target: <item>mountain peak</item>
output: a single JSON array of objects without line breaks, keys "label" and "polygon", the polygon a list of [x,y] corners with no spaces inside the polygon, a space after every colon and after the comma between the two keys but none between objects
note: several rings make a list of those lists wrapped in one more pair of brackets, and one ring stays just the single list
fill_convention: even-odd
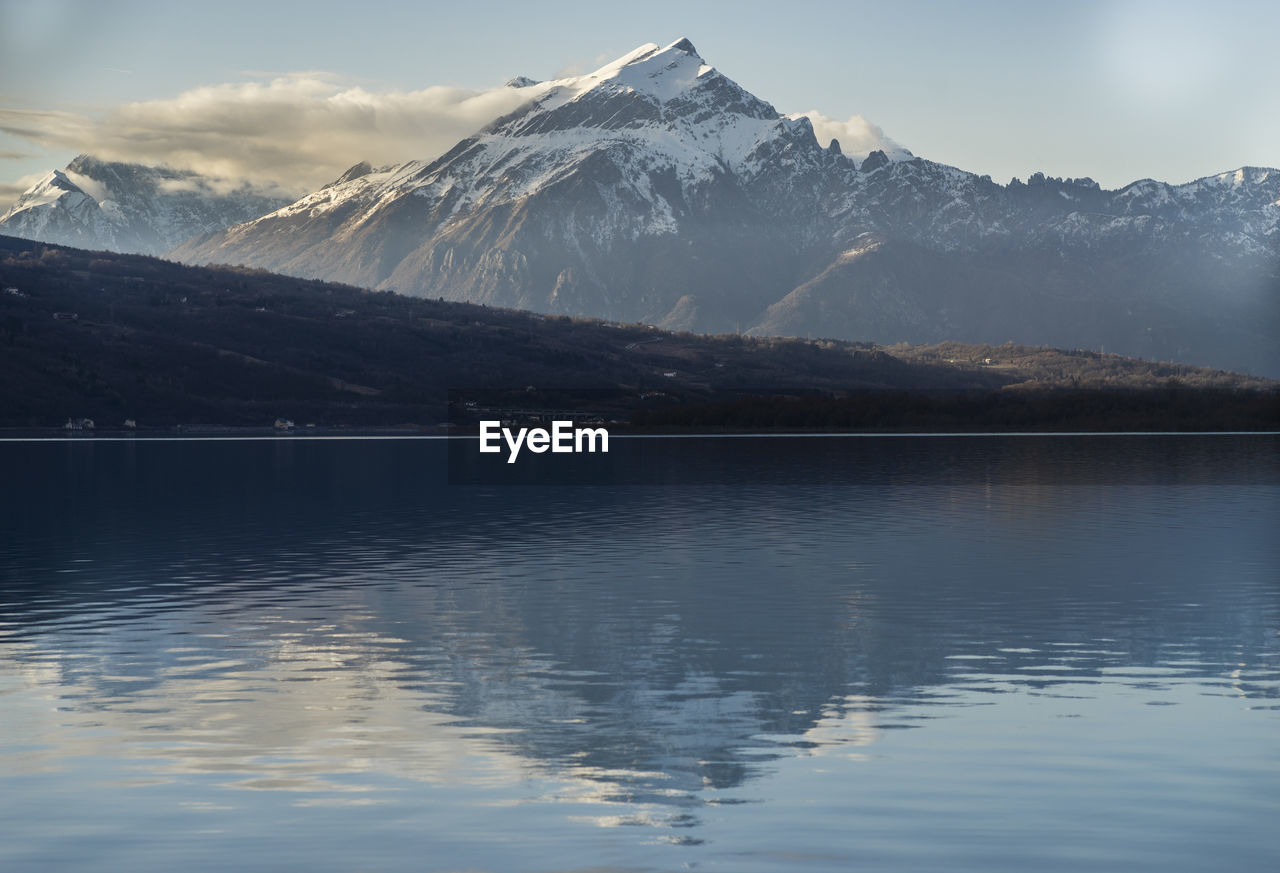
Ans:
[{"label": "mountain peak", "polygon": [[694,56],[698,56],[698,52],[690,40],[684,37],[671,44],[668,49],[678,50]]},{"label": "mountain peak", "polygon": [[716,72],[698,55],[690,40],[683,38],[665,47],[660,47],[654,43],[647,43],[589,74],[570,81],[574,83],[574,90],[589,90],[602,84],[646,94],[663,102],[687,92],[690,88],[699,84],[707,75]]},{"label": "mountain peak", "polygon": [[368,175],[373,172],[373,166],[367,161],[361,161],[349,168],[338,178],[323,188],[331,188]]},{"label": "mountain peak", "polygon": [[89,154],[82,153],[78,155],[69,162],[65,169],[69,172],[87,175],[91,175],[97,170],[108,165],[109,163]]},{"label": "mountain peak", "polygon": [[55,203],[66,194],[73,194],[85,197],[84,192],[68,177],[64,171],[55,169],[49,172],[24,192],[20,196],[10,209],[0,217],[0,221],[4,221],[22,212]]},{"label": "mountain peak", "polygon": [[245,186],[220,193],[218,187],[194,172],[105,160],[81,153],[62,170],[52,170],[20,196],[12,207],[0,217],[0,234],[88,248],[158,254],[187,238],[234,225],[278,208],[288,202],[277,196],[251,191]]},{"label": "mountain peak", "polygon": [[52,186],[67,190],[77,191],[80,190],[70,179],[63,170],[56,169],[51,171],[38,183],[36,187]]},{"label": "mountain peak", "polygon": [[[489,155],[479,167],[505,167],[515,149],[523,155],[521,172],[509,176],[516,189],[528,193],[559,176],[546,170],[529,172],[534,165],[575,165],[590,151],[613,153],[632,172],[647,173],[659,162],[674,170],[684,182],[710,179],[725,171],[756,173],[767,161],[766,155],[780,150],[795,137],[814,139],[808,121],[784,120],[772,106],[749,93],[707,63],[697,53],[689,39],[681,38],[663,48],[648,42],[592,72],[543,83],[538,96],[509,115],[495,121],[462,148],[465,155],[477,148]],[[475,171],[459,172],[461,184],[472,190],[477,184]],[[434,164],[424,176],[415,176],[414,185],[439,178]]]}]

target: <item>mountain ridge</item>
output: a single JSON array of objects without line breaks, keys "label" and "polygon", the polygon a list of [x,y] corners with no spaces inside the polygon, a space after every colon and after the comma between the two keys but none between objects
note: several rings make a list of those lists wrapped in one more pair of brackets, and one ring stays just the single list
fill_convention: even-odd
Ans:
[{"label": "mountain ridge", "polygon": [[[1088,178],[1062,179],[1039,174],[1005,183],[913,155],[888,141],[864,154],[848,154],[837,142],[819,143],[809,117],[782,114],[706,62],[687,38],[664,46],[648,43],[588,74],[538,82],[520,76],[507,84],[527,94],[527,101],[435,158],[379,167],[360,162],[315,192],[229,228],[201,227],[167,254],[185,262],[239,264],[408,294],[554,313],[643,321],[677,330],[815,336],[886,343],[1005,342],[1114,349],[1128,354],[1280,376],[1280,170],[1245,166],[1177,185],[1145,179],[1109,191]],[[55,177],[42,193],[109,225],[109,214],[84,191],[64,191]],[[880,242],[855,258],[869,234]],[[79,236],[59,241],[96,246]]]},{"label": "mountain ridge", "polygon": [[[189,263],[236,263],[417,295],[558,313],[650,322],[672,329],[827,337],[880,342],[1003,341],[1116,349],[1129,354],[1280,375],[1280,354],[1273,339],[1280,331],[1280,170],[1244,167],[1179,185],[1143,180],[1109,191],[1089,179],[1056,179],[1040,173],[1007,184],[911,155],[875,150],[859,158],[818,142],[808,118],[784,116],[708,64],[683,39],[662,48],[651,42],[588,75],[529,85],[530,100],[432,161],[410,162],[342,179],[276,212],[177,247],[170,255]],[[931,269],[857,270],[841,260],[869,232],[885,239],[893,252],[919,251]]]}]

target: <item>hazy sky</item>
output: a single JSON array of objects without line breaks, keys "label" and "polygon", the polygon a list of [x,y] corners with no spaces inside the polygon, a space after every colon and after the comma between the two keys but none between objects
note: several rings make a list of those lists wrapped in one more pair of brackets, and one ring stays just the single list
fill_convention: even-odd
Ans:
[{"label": "hazy sky", "polygon": [[552,2],[247,2],[187,3],[0,0],[0,182],[0,202],[8,202],[16,184],[83,151],[312,187],[364,157],[380,162],[433,156],[506,108],[512,94],[498,86],[516,74],[541,79],[590,70],[646,41],[665,44],[686,35],[709,63],[784,113],[815,110],[830,118],[874,125],[915,154],[1004,180],[1041,170],[1057,176],[1091,176],[1111,188],[1148,176],[1177,183],[1246,164],[1280,166],[1280,2],[1113,0],[1109,2],[858,2]]}]

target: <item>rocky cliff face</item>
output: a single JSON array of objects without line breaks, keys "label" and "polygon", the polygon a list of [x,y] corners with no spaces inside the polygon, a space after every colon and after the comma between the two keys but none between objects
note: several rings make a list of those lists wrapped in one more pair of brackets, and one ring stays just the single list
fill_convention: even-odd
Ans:
[{"label": "rocky cliff face", "polygon": [[358,165],[322,190],[261,218],[183,244],[172,255],[186,261],[238,263],[413,294],[715,332],[733,330],[874,340],[1052,343],[1280,375],[1280,171],[1249,167],[1179,186],[1144,180],[1113,192],[1088,181],[1034,177],[1006,185],[888,148],[857,156],[817,141],[808,119],[785,117],[704,62],[687,39],[663,48],[649,44],[588,75],[541,83],[513,80],[531,99],[436,160],[381,168]]}]

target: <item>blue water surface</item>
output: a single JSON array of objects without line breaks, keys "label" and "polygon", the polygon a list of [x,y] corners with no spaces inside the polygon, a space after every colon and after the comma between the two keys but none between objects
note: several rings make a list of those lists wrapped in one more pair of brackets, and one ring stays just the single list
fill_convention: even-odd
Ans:
[{"label": "blue water surface", "polygon": [[1280,851],[1280,439],[1272,436],[614,439],[609,456],[569,484],[463,485],[445,440],[70,441],[0,442],[0,869],[18,871],[807,871],[1179,871],[1276,869]]}]

